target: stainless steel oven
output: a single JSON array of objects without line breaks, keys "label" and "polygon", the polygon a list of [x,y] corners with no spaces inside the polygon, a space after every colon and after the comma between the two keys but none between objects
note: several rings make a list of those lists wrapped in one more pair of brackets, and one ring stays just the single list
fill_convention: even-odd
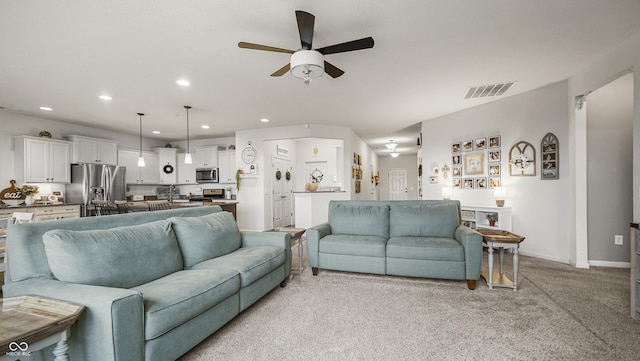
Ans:
[{"label": "stainless steel oven", "polygon": [[199,183],[217,183],[219,182],[218,177],[218,168],[197,168],[196,171],[196,182]]}]

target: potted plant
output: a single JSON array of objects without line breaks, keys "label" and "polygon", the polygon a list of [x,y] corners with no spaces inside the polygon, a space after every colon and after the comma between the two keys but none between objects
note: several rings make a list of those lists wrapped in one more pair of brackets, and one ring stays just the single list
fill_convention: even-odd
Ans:
[{"label": "potted plant", "polygon": [[498,217],[499,219],[498,213],[488,213],[487,216],[487,220],[489,221],[489,225],[491,226],[495,226],[495,222],[498,221]]},{"label": "potted plant", "polygon": [[34,198],[33,196],[37,194],[39,191],[39,187],[36,185],[32,185],[24,184],[20,189],[21,192],[26,196],[25,199],[25,204],[29,206],[34,204],[35,202]]}]

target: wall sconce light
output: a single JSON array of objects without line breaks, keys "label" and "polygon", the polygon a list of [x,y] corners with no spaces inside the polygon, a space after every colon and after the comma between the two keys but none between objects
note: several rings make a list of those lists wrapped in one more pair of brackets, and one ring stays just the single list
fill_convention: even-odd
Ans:
[{"label": "wall sconce light", "polygon": [[502,186],[497,186],[499,187],[494,187],[494,197],[496,200],[496,205],[499,207],[503,207],[505,202],[506,193],[506,189]]},{"label": "wall sconce light", "polygon": [[452,187],[442,187],[441,191],[443,199],[444,200],[450,200],[452,193]]},{"label": "wall sconce light", "polygon": [[138,116],[139,114],[139,128],[140,126],[139,135],[140,139],[139,150],[139,154],[138,161],[137,163],[138,167],[145,167],[145,162],[144,158],[142,154],[142,116],[144,116],[144,113],[137,113]]}]

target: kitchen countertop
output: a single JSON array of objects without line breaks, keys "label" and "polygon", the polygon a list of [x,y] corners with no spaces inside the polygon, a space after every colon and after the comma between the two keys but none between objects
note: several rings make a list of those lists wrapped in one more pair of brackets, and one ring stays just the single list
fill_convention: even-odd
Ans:
[{"label": "kitchen countertop", "polygon": [[0,209],[8,209],[29,208],[44,207],[57,206],[61,206],[80,205],[77,203],[68,203],[46,204],[37,204],[31,205],[29,206],[23,203],[24,204],[16,205],[10,205],[2,203],[1,205],[0,203]]}]

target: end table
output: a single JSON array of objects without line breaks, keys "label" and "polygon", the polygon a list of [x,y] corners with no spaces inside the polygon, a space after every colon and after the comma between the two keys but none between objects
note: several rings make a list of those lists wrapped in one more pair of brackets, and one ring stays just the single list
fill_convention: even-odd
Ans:
[{"label": "end table", "polygon": [[[508,231],[488,229],[477,229],[477,231],[483,235],[483,239],[488,248],[488,272],[482,272],[481,275],[487,282],[489,289],[493,289],[493,287],[502,287],[511,288],[516,292],[518,288],[518,263],[519,259],[518,252],[519,244],[526,238]],[[510,249],[513,254],[513,276],[514,280],[512,281],[504,274],[503,269],[504,249]],[[493,254],[495,248],[499,249],[499,273],[493,272]]]},{"label": "end table", "polygon": [[37,351],[56,343],[53,353],[56,361],[69,361],[67,353],[69,347],[67,343],[70,328],[77,320],[85,306],[37,296],[19,296],[0,299],[0,361],[23,360],[30,355],[32,351]]}]

